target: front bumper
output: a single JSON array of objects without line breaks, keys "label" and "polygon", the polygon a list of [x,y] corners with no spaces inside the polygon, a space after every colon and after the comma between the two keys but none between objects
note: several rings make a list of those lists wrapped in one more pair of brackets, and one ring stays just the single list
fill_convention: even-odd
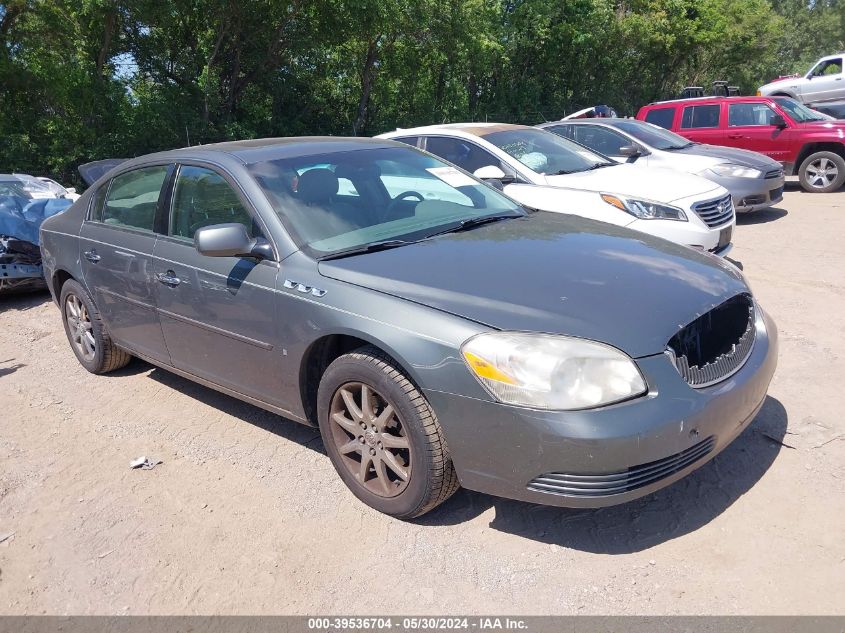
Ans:
[{"label": "front bumper", "polygon": [[[762,405],[777,362],[777,333],[773,321],[760,310],[757,322],[757,338],[754,349],[742,369],[723,382],[704,389],[693,389],[684,381],[664,353],[636,360],[649,385],[649,394],[631,401],[589,411],[553,412],[526,409],[440,392],[426,391],[444,431],[462,487],[483,493],[541,504],[569,507],[599,507],[624,503],[655,491],[680,479],[713,458],[750,424]],[[646,485],[600,496],[570,495],[538,491],[535,480],[551,473],[569,473],[576,477],[600,477],[640,469],[674,459],[678,467]]]},{"label": "front bumper", "polygon": [[[628,228],[651,234],[686,246],[720,255],[725,255],[730,244],[720,244],[721,235],[723,230],[730,229],[729,241],[731,239],[734,225],[733,221],[717,227],[711,228],[703,224],[696,216],[685,222],[669,220],[642,220],[638,219],[627,225]],[[694,212],[689,209],[685,210],[688,216],[694,216]]]},{"label": "front bumper", "polygon": [[747,213],[767,208],[781,201],[783,196],[785,177],[782,175],[776,178],[721,178],[716,181],[730,191],[736,213]]}]

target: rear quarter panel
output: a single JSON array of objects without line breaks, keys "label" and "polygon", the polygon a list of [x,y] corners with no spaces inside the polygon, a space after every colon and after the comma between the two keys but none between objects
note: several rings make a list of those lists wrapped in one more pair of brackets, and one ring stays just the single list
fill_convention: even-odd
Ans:
[{"label": "rear quarter panel", "polygon": [[54,300],[58,302],[58,290],[55,286],[56,275],[59,271],[63,271],[79,282],[83,283],[79,258],[79,248],[78,237],[82,223],[88,208],[93,189],[89,188],[74,204],[65,211],[49,218],[42,223],[40,230],[40,244],[45,278]]}]

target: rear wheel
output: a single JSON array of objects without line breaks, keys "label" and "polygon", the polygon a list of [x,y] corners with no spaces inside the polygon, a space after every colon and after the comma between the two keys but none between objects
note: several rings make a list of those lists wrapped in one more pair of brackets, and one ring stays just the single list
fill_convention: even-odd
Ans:
[{"label": "rear wheel", "polygon": [[64,328],[72,349],[81,365],[91,373],[100,374],[109,372],[123,367],[131,360],[131,356],[113,343],[102,321],[100,314],[86,290],[77,281],[69,280],[62,286],[60,301]]},{"label": "rear wheel", "polygon": [[823,193],[835,191],[842,187],[845,182],[845,159],[837,153],[822,151],[810,155],[802,163],[799,169],[799,179],[802,186],[807,192]]},{"label": "rear wheel", "polygon": [[384,513],[401,518],[412,518],[424,514],[450,497],[459,487],[446,443],[434,412],[422,394],[395,365],[394,361],[375,348],[367,347],[337,358],[328,368],[321,379],[318,394],[318,413],[320,430],[328,454],[339,475],[354,494],[368,505]]}]

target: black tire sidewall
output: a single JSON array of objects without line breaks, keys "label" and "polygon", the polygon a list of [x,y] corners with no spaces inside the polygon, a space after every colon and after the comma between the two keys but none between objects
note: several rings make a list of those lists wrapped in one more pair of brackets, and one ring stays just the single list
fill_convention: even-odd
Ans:
[{"label": "black tire sidewall", "polygon": [[[320,432],[327,452],[336,470],[346,485],[361,501],[383,513],[398,517],[414,516],[430,496],[432,485],[432,462],[425,433],[417,409],[401,386],[373,362],[347,355],[339,358],[331,364],[322,377],[318,391],[318,416]],[[390,401],[397,413],[408,437],[412,453],[412,468],[409,483],[405,490],[395,497],[385,498],[374,494],[361,485],[344,464],[333,439],[329,415],[332,399],[337,389],[348,382],[361,382],[370,386]]]},{"label": "black tire sidewall", "polygon": [[[799,169],[799,178],[802,188],[806,191],[813,193],[829,193],[839,190],[845,183],[845,158],[833,152],[823,151],[813,153],[803,161]],[[838,169],[838,177],[830,186],[823,188],[812,187],[807,181],[806,170],[811,163],[821,158],[827,158],[836,164]]]},{"label": "black tire sidewall", "polygon": [[[104,364],[105,344],[101,321],[96,307],[87,291],[77,282],[69,279],[62,287],[60,298],[60,305],[62,321],[69,344],[79,363],[88,371],[92,373],[98,373],[103,370]],[[95,351],[94,358],[89,361],[83,358],[73,343],[69,325],[67,321],[66,305],[67,297],[72,294],[76,296],[86,305],[92,325],[92,332],[95,342]]]}]

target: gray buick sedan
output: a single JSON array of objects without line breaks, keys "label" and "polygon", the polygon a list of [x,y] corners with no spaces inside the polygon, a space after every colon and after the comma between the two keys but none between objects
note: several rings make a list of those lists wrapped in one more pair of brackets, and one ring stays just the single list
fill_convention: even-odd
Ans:
[{"label": "gray buick sedan", "polygon": [[529,210],[451,165],[404,144],[374,139],[301,138],[244,141],[176,150],[125,161],[99,178],[69,210],[44,222],[41,232],[45,276],[60,310],[72,350],[88,372],[103,373],[120,368],[133,356],[296,421],[319,426],[328,455],[340,476],[357,497],[380,512],[407,518],[422,515],[448,498],[459,486],[505,497],[558,506],[593,507],[620,503],[648,494],[690,473],[721,451],[752,421],[762,404],[776,364],[776,330],[735,267],[717,258],[639,233],[578,217]]}]

